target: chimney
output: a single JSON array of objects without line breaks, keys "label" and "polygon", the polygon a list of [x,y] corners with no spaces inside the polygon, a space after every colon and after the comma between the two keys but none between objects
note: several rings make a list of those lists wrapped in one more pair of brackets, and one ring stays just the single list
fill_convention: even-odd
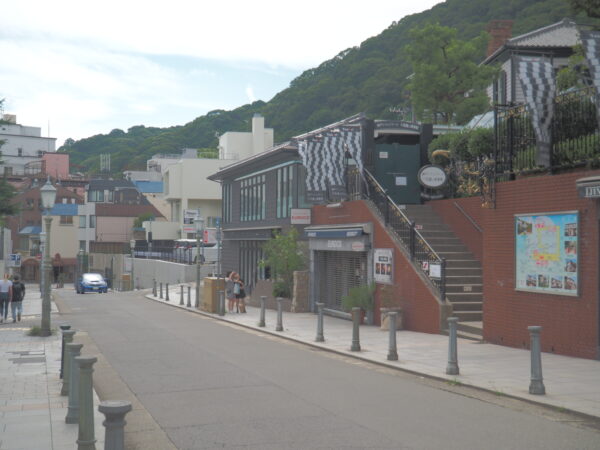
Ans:
[{"label": "chimney", "polygon": [[493,20],[487,25],[487,30],[490,35],[490,40],[489,40],[486,54],[487,58],[503,45],[507,40],[511,38],[512,34],[513,20]]},{"label": "chimney", "polygon": [[265,149],[265,140],[264,121],[264,117],[257,113],[252,117],[252,134],[253,148],[252,154],[254,155],[263,152]]}]

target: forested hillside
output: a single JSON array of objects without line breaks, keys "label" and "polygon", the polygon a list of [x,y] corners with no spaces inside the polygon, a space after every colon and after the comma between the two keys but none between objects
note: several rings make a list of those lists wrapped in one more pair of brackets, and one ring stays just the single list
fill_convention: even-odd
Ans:
[{"label": "forested hillside", "polygon": [[[229,131],[249,131],[251,114],[258,112],[264,115],[267,126],[275,129],[276,141],[282,141],[292,136],[360,112],[365,112],[372,118],[398,118],[397,114],[389,109],[410,105],[405,86],[412,69],[407,61],[405,48],[409,41],[409,30],[433,22],[456,28],[461,39],[470,39],[480,34],[492,19],[514,19],[513,36],[559,21],[565,17],[573,17],[584,22],[590,22],[585,16],[574,16],[565,0],[448,0],[424,12],[405,17],[396,22],[390,17],[391,25],[380,34],[365,41],[358,47],[347,49],[317,67],[306,71],[291,82],[289,87],[278,94],[267,103],[260,101],[228,111],[217,110],[197,118],[185,125],[163,129],[140,126],[132,127],[128,131],[114,130],[105,135],[98,135],[77,141],[68,140],[61,149],[70,152],[72,163],[93,171],[98,169],[100,153],[111,153],[112,172],[118,173],[125,169],[143,169],[148,158],[156,153],[175,153],[186,147],[196,148],[217,147],[217,135]],[[482,55],[473,55],[474,60],[482,60]]]}]

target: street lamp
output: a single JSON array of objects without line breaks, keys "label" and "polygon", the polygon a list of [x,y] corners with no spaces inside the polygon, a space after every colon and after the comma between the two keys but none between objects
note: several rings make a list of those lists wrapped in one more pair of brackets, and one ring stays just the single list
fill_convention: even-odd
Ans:
[{"label": "street lamp", "polygon": [[[203,246],[201,239],[203,240],[204,230],[204,218],[199,217],[194,220],[196,231],[197,244],[196,267],[196,306],[198,309],[200,302],[200,289],[201,265],[203,261],[204,257]],[[199,252],[202,247],[202,253]]]},{"label": "street lamp", "polygon": [[51,250],[50,245],[51,239],[51,228],[52,218],[49,211],[54,207],[56,196],[56,188],[50,183],[50,176],[44,186],[40,190],[40,195],[43,209],[45,210],[46,240],[44,252],[44,285],[42,301],[41,336],[51,336],[50,322],[51,308],[51,301],[50,297],[51,293]]},{"label": "street lamp", "polygon": [[132,286],[132,290],[135,290],[135,286],[134,267],[134,261],[135,255],[134,251],[136,242],[135,238],[130,240],[131,256],[131,272]]}]

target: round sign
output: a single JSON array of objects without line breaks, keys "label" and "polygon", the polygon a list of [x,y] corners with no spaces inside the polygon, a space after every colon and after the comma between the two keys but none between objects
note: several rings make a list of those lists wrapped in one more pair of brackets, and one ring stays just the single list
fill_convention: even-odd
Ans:
[{"label": "round sign", "polygon": [[360,252],[365,250],[365,246],[363,242],[358,241],[351,243],[351,247],[352,251],[355,251]]},{"label": "round sign", "polygon": [[447,175],[445,171],[440,167],[435,165],[426,165],[421,168],[418,173],[418,180],[423,187],[430,188],[441,188],[446,184],[447,180]]}]

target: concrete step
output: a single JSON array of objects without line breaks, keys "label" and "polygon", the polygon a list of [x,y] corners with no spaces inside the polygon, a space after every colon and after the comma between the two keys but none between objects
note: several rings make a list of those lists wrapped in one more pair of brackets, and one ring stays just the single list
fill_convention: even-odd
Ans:
[{"label": "concrete step", "polygon": [[482,269],[479,267],[471,267],[467,268],[455,267],[450,267],[449,268],[447,264],[446,271],[446,277],[452,276],[461,277],[472,277],[476,276],[481,277],[482,275]]},{"label": "concrete step", "polygon": [[482,338],[483,334],[483,323],[481,322],[471,321],[473,322],[464,323],[458,322],[457,325],[457,330],[461,331],[462,332],[469,333],[481,336]]},{"label": "concrete step", "polygon": [[459,268],[463,269],[472,268],[481,269],[481,263],[475,259],[471,258],[466,258],[446,257],[446,269],[453,268]]},{"label": "concrete step", "polygon": [[432,228],[428,229],[423,229],[418,231],[423,237],[427,239],[432,238],[455,238],[456,240],[456,235],[452,231],[448,229],[441,229],[437,228],[435,229]]},{"label": "concrete step", "polygon": [[482,284],[482,279],[481,275],[473,274],[475,275],[459,275],[457,276],[453,275],[449,275],[447,270],[446,282],[447,284],[456,285],[475,285]]},{"label": "concrete step", "polygon": [[465,245],[461,243],[455,244],[447,244],[437,243],[434,245],[431,241],[429,243],[437,254],[449,252],[456,253],[468,253],[468,249]]},{"label": "concrete step", "polygon": [[473,256],[470,252],[462,251],[439,251],[441,252],[436,251],[440,257],[444,257],[447,260],[462,260],[464,261],[469,260],[474,261],[479,264],[477,260],[475,260]]},{"label": "concrete step", "polygon": [[482,321],[483,314],[482,312],[474,311],[456,311],[452,314],[459,319],[459,322],[477,322]]},{"label": "concrete step", "polygon": [[[482,336],[482,334],[466,332],[458,329],[458,323],[457,325],[457,337],[459,338],[466,339],[478,342],[482,342],[483,341]],[[441,334],[447,336],[449,335],[448,330],[444,330]]]},{"label": "concrete step", "polygon": [[457,292],[459,293],[453,292],[447,292],[446,297],[450,303],[459,302],[483,302],[483,296],[481,292]]},{"label": "concrete step", "polygon": [[483,302],[452,302],[453,312],[460,311],[467,311],[482,312]]},{"label": "concrete step", "polygon": [[483,285],[481,284],[449,284],[447,279],[446,288],[446,293],[482,293]]}]

